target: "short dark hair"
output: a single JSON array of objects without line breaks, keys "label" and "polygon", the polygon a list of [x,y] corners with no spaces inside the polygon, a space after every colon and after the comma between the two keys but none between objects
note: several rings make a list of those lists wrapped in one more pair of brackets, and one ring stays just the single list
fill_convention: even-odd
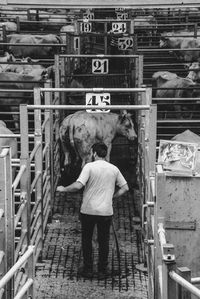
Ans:
[{"label": "short dark hair", "polygon": [[107,153],[107,147],[104,143],[100,142],[99,143],[95,143],[92,147],[93,152],[96,152],[99,157],[104,158],[106,157]]}]

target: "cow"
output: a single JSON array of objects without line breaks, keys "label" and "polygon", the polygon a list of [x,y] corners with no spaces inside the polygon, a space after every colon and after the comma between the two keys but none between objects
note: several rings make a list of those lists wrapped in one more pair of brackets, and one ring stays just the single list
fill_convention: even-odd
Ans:
[{"label": "cow", "polygon": [[[5,146],[9,146],[11,149],[11,157],[13,158],[17,158],[18,149],[17,140],[14,136],[12,137],[0,137],[0,149]],[[10,130],[8,129],[4,121],[0,120],[0,135],[10,135],[15,134]],[[16,169],[14,167],[12,170],[12,175],[14,179]]]},{"label": "cow", "polygon": [[44,79],[45,78],[45,74],[47,79],[54,79],[55,69],[54,71],[54,66],[50,66],[46,68],[43,66],[39,64],[34,64],[37,63],[38,63],[39,60],[34,60],[29,57],[25,57],[27,58],[17,59],[15,59],[15,64],[11,64],[11,63],[7,65],[4,71],[9,72],[20,73],[18,74],[33,76],[33,77],[41,75]]},{"label": "cow", "polygon": [[[61,44],[61,39],[58,35],[52,34],[39,35],[23,34],[11,34],[7,36],[7,42],[11,44],[20,44],[19,45],[20,46],[12,45],[8,46],[8,52],[12,53],[15,57],[23,58],[27,57],[36,58],[36,59],[41,58],[53,58],[55,54],[59,53],[59,47],[55,46]],[[52,44],[48,46],[41,46],[44,44]],[[25,44],[29,46],[20,45],[21,44]],[[39,46],[34,46],[37,45]]]},{"label": "cow", "polygon": [[121,135],[127,137],[131,141],[135,140],[137,136],[135,131],[133,122],[130,115],[124,109],[120,114],[114,113],[89,113],[85,111],[78,111],[73,114],[68,115],[61,124],[59,133],[62,147],[65,159],[64,164],[65,167],[71,163],[70,158],[70,153],[74,150],[79,158],[81,158],[82,162],[82,167],[87,163],[92,160],[91,152],[91,148],[93,144],[99,141],[103,142],[107,145],[108,149],[106,160],[109,161],[110,159],[110,154],[112,146],[112,142],[116,135]]},{"label": "cow", "polygon": [[192,81],[197,82],[199,83],[200,81],[200,62],[192,62],[194,63],[189,63],[185,64],[185,70],[186,68],[189,72],[187,76],[188,79],[189,77]]},{"label": "cow", "polygon": [[[173,98],[188,97],[192,97],[191,88],[189,87],[194,87],[195,83],[194,81],[187,77],[185,78],[179,77],[177,74],[166,71],[158,71],[160,72],[155,72],[152,77],[153,81],[155,81],[157,90],[156,91],[156,97],[159,98]],[[158,88],[163,88],[161,89]]]},{"label": "cow", "polygon": [[8,21],[4,21],[6,22],[0,22],[0,27],[1,27],[5,26],[5,30],[9,32],[17,32],[17,24],[14,22]]},{"label": "cow", "polygon": [[[0,89],[8,89],[8,91],[1,91],[0,96],[0,100],[1,110],[7,111],[11,112],[12,117],[14,121],[15,127],[17,130],[19,127],[19,116],[20,115],[16,114],[19,110],[19,105],[23,103],[31,104],[33,100],[32,94],[28,93],[22,90],[28,89],[26,90],[33,90],[34,87],[42,87],[44,82],[44,78],[42,74],[37,75],[39,76],[24,75],[16,73],[10,72],[3,72],[5,73],[0,73]],[[12,90],[21,90],[23,91],[16,92]],[[45,78],[46,80],[46,75]],[[9,90],[12,89],[11,91]]]},{"label": "cow", "polygon": [[[182,42],[181,43],[180,47],[181,51],[180,52],[181,60],[185,61],[186,62],[192,62],[196,61],[200,62],[200,38],[184,38]],[[195,48],[198,50],[189,50],[192,49]]]},{"label": "cow", "polygon": [[15,62],[15,59],[13,55],[8,53],[9,52],[5,52],[3,57],[2,55],[0,58],[0,73],[3,72],[5,72],[7,69],[9,65],[9,64],[6,63],[9,62],[7,63],[11,62]]},{"label": "cow", "polygon": [[[157,98],[193,98],[194,96],[194,88],[196,87],[196,83],[188,77],[184,78],[180,77],[176,74],[167,71],[163,72],[159,72],[155,72],[152,77],[154,86],[156,87],[155,96]],[[184,105],[181,109],[181,105],[176,101],[173,101],[169,108],[169,104],[167,107],[167,111],[169,109],[178,112],[177,116],[179,115],[182,119],[183,115],[180,112],[183,110],[187,110],[185,106]],[[160,107],[158,107],[158,110],[160,110]]]},{"label": "cow", "polygon": [[[166,34],[163,33],[160,40],[160,47],[162,48],[177,49],[181,49],[179,50],[174,52],[175,56],[181,61],[189,62],[200,61],[200,50],[197,49],[200,48],[200,38],[199,36],[195,38],[194,35],[194,31],[180,31],[178,32],[169,32]],[[193,49],[195,48],[198,50],[190,50]]]}]

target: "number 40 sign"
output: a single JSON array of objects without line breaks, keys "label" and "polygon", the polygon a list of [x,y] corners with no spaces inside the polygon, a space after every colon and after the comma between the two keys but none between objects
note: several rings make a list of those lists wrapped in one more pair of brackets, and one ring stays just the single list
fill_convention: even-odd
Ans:
[{"label": "number 40 sign", "polygon": [[[99,106],[97,107],[100,108],[107,106],[105,105],[110,105],[110,93],[86,93],[86,105],[90,106],[91,105]],[[88,109],[87,112],[110,112],[110,110],[108,109]]]}]

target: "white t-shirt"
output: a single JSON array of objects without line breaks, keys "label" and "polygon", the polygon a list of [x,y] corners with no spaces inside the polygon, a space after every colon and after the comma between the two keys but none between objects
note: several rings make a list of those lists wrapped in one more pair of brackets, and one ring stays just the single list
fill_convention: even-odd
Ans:
[{"label": "white t-shirt", "polygon": [[113,211],[112,200],[115,189],[115,185],[121,187],[127,183],[125,179],[118,168],[114,165],[104,160],[96,160],[98,161],[87,163],[84,167],[80,175],[77,180],[82,183],[85,187],[83,194],[83,199],[81,207],[81,213],[86,214],[93,215],[108,216],[113,215]]}]

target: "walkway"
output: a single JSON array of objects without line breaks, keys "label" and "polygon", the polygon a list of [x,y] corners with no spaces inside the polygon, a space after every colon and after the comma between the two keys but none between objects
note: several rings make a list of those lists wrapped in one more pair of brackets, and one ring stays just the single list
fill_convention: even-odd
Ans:
[{"label": "walkway", "polygon": [[[147,285],[148,279],[145,272],[138,271],[136,265],[143,262],[141,243],[141,236],[140,226],[134,222],[134,203],[133,196],[130,192],[114,202],[114,208],[115,213],[114,222],[115,230],[117,234],[120,251],[121,276],[112,276],[100,281],[97,276],[90,279],[85,279],[79,276],[77,271],[82,261],[80,241],[80,233],[79,210],[81,198],[80,194],[67,195],[65,194],[59,194],[55,201],[52,223],[48,223],[45,240],[42,263],[38,263],[36,269],[36,284],[37,290],[36,295],[36,299],[95,299],[99,298],[114,299],[120,298],[139,299],[143,299],[147,298]],[[110,247],[110,266],[113,270],[117,270],[119,265],[113,231],[112,232]],[[94,247],[94,258],[96,264],[97,262],[97,241],[94,235],[93,245]]]}]

